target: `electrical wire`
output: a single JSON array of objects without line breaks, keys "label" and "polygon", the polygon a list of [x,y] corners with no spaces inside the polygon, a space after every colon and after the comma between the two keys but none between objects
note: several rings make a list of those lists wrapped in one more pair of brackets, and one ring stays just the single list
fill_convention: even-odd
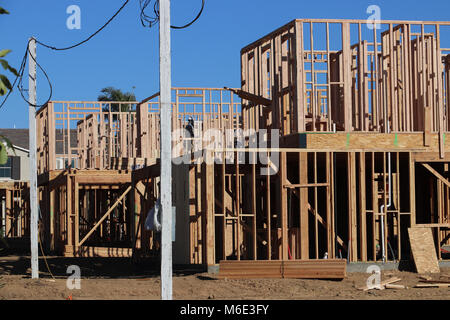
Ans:
[{"label": "electrical wire", "polygon": [[[42,242],[40,237],[40,233],[38,229],[38,239],[41,251],[42,256],[46,265],[47,269],[54,281],[56,280],[48,264],[46,256],[44,253]],[[41,211],[40,206],[38,206],[39,214],[40,218],[41,216]]]},{"label": "electrical wire", "polygon": [[39,235],[39,231],[38,234],[38,238],[41,251],[41,253],[43,258],[48,271],[50,274],[54,281],[56,281],[56,279],[55,277],[51,271],[51,270],[48,264],[47,259],[44,253],[42,243]]},{"label": "electrical wire", "polygon": [[[42,66],[38,63],[33,55],[29,51],[29,46],[31,39],[27,42],[27,47],[18,72],[18,75],[14,81],[11,88],[4,99],[0,105],[0,110],[6,102],[13,91],[17,81],[19,81],[17,86],[24,101],[35,108],[39,108],[46,105],[51,99],[53,94],[53,88],[50,80],[47,73]],[[29,53],[31,57],[36,64],[39,69],[43,72],[49,84],[50,90],[49,97],[45,103],[41,105],[32,104],[25,97],[23,93],[24,90],[22,82],[26,64],[26,60]],[[69,50],[77,47],[89,41],[109,25],[119,13],[123,10],[130,0],[126,0],[122,6],[118,10],[103,26],[84,40],[76,44],[63,48],[58,48],[44,43],[35,39],[36,43],[53,50],[60,51]]]},{"label": "electrical wire", "polygon": [[150,28],[159,21],[159,16],[157,7],[159,3],[158,1],[155,1],[153,8],[153,9],[155,16],[150,16],[145,13],[145,11],[150,4],[153,0],[140,0],[140,17],[141,23],[143,27],[148,27]]},{"label": "electrical wire", "polygon": [[[26,49],[24,56],[22,60],[21,65],[18,71],[18,74],[12,85],[11,90],[10,89],[0,105],[0,109],[3,107],[6,102],[13,91],[16,84],[19,79],[23,74],[26,63],[26,60],[28,52]],[[28,44],[27,45],[28,47]]]},{"label": "electrical wire", "polygon": [[[141,19],[141,23],[144,27],[148,27],[150,28],[160,20],[159,5],[159,0],[156,0],[153,7],[154,16],[148,16],[145,12],[146,9],[150,4],[153,0],[140,0],[141,13],[140,17]],[[200,10],[196,17],[190,22],[185,25],[181,26],[177,26],[171,25],[171,28],[179,30],[184,29],[189,27],[197,21],[201,16],[204,10],[205,4],[205,0],[202,0],[202,5]]]},{"label": "electrical wire", "polygon": [[[44,107],[51,99],[53,94],[53,88],[48,75],[44,69],[36,60],[29,50],[30,39],[27,44],[27,48],[21,63],[18,73],[18,75],[14,81],[11,88],[0,105],[0,109],[2,108],[13,91],[18,80],[17,87],[24,101],[28,104],[36,108]],[[36,64],[39,69],[43,72],[49,84],[50,90],[49,97],[45,103],[40,105],[32,104],[24,95],[23,91],[24,91],[22,82],[26,64],[26,60],[29,53],[30,56]],[[109,20],[105,24],[83,41],[67,47],[59,48],[44,43],[36,39],[34,39],[36,43],[51,50],[62,51],[73,49],[89,41],[93,38],[110,24],[128,4],[130,0],[126,0],[123,4]],[[145,27],[151,27],[158,22],[160,18],[159,9],[159,0],[156,0],[153,7],[154,16],[148,16],[145,12],[146,8],[150,5],[153,0],[140,0],[140,4],[141,10],[140,14],[141,24]],[[201,16],[204,10],[205,4],[205,0],[202,0],[202,5],[200,10],[196,17],[192,21],[185,25],[181,26],[175,26],[171,25],[171,28],[179,30],[187,28],[196,22]]]},{"label": "electrical wire", "polygon": [[22,72],[20,76],[20,80],[18,86],[21,95],[23,99],[27,104],[32,106],[36,108],[40,108],[48,104],[50,101],[52,97],[53,93],[53,89],[52,84],[47,73],[46,72],[42,67],[36,60],[32,53],[31,53],[29,48],[29,44],[33,39],[29,39],[31,40],[28,42],[27,53],[35,63],[45,76],[49,85],[50,91],[49,96],[47,100],[44,104],[38,105],[32,103],[24,96],[23,91],[24,91],[22,82],[24,70],[22,70]]},{"label": "electrical wire", "polygon": [[196,17],[190,22],[187,24],[183,26],[171,26],[171,28],[181,30],[179,29],[184,29],[189,27],[197,21],[201,16],[203,12],[205,5],[205,0],[202,0],[202,5],[200,10]]},{"label": "electrical wire", "polygon": [[125,7],[129,2],[131,0],[126,0],[124,3],[112,17],[100,28],[86,39],[76,44],[69,46],[70,47],[59,48],[53,47],[55,46],[48,45],[37,40],[35,41],[39,44],[50,49],[58,51],[63,51],[72,49],[82,45],[90,40],[94,37],[109,25],[115,18]]}]

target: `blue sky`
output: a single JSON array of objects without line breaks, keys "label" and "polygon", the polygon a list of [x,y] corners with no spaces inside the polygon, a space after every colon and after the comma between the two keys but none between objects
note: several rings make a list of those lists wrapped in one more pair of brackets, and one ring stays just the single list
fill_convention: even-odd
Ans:
[{"label": "blue sky", "polygon": [[[296,18],[341,18],[364,19],[368,17],[366,10],[368,6],[374,4],[380,6],[383,20],[419,20],[450,21],[450,1],[446,0],[394,0],[386,1],[372,0],[368,1],[332,0],[313,1],[285,0],[270,1],[266,0],[206,0],[205,10],[201,18],[189,29],[172,32],[172,86],[201,87],[240,87],[240,49],[255,40]],[[38,60],[49,74],[53,87],[53,100],[96,100],[101,88],[112,85],[126,91],[133,91],[139,101],[159,90],[158,27],[146,29],[141,26],[139,18],[139,0],[130,0],[129,4],[107,28],[84,46],[68,51],[56,52],[38,46]],[[67,46],[84,39],[106,22],[125,0],[3,0],[0,5],[12,13],[0,17],[1,39],[0,49],[13,49],[8,58],[10,64],[18,68],[28,38],[33,35],[40,41],[59,47]],[[16,90],[0,112],[0,128],[28,128],[27,106]],[[172,22],[179,25],[187,22],[195,16],[202,0],[172,0]],[[67,15],[66,10],[69,5],[78,5],[81,9],[81,30],[69,30],[66,26]],[[43,103],[47,98],[49,90],[43,74],[38,72],[38,102]],[[24,79],[27,87],[29,79]]]}]

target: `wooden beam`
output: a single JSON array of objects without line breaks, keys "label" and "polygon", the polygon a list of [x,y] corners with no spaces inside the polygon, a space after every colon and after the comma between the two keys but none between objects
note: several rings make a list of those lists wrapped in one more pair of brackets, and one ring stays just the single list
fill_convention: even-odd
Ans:
[{"label": "wooden beam", "polygon": [[[299,202],[300,211],[300,257],[302,260],[309,259],[309,224],[308,205],[309,207],[308,198],[308,188],[300,188],[300,204]],[[300,184],[307,185],[308,183],[308,154],[300,153],[299,156],[299,178]]]},{"label": "wooden beam", "polygon": [[295,75],[296,90],[295,95],[296,99],[295,103],[296,107],[297,132],[301,132],[305,131],[305,96],[304,83],[305,79],[304,62],[304,48],[303,27],[303,23],[298,20],[295,24],[295,43],[296,67],[294,77]]},{"label": "wooden beam", "polygon": [[342,37],[343,59],[344,81],[344,98],[343,109],[342,111],[344,115],[344,127],[346,132],[351,132],[353,127],[352,118],[352,97],[351,92],[352,80],[351,67],[352,63],[350,31],[350,25],[347,21],[342,24]]},{"label": "wooden beam", "polygon": [[280,179],[279,183],[280,189],[280,211],[279,213],[281,217],[282,241],[282,254],[280,258],[284,261],[286,261],[289,259],[288,250],[288,227],[287,196],[287,190],[282,186],[286,183],[287,177],[287,162],[286,153],[282,152],[280,155],[280,166],[279,175]]},{"label": "wooden beam", "polygon": [[434,169],[428,164],[424,163],[421,163],[423,167],[424,167],[429,171],[437,178],[441,181],[448,187],[450,187],[450,182],[447,180]]},{"label": "wooden beam", "polygon": [[416,223],[416,192],[415,187],[416,183],[415,174],[415,167],[416,163],[414,157],[412,153],[409,153],[409,179],[410,201],[411,222],[411,226],[414,226]]},{"label": "wooden beam", "polygon": [[271,111],[271,109],[273,102],[272,100],[254,94],[238,89],[234,89],[226,87],[223,88],[234,93],[244,100],[248,100],[256,105],[261,105],[270,108],[266,111]]},{"label": "wooden beam", "polygon": [[356,188],[356,157],[355,153],[348,153],[348,160],[347,164],[348,172],[348,211],[349,231],[348,231],[350,247],[350,253],[349,257],[351,262],[356,262],[358,257],[357,256],[357,222],[356,201],[356,197],[357,193]]},{"label": "wooden beam", "polygon": [[366,166],[365,153],[360,153],[360,159],[359,157],[360,162],[359,171],[359,184],[360,188],[359,193],[359,201],[360,207],[359,211],[360,219],[359,229],[360,243],[360,255],[363,262],[367,261],[367,234],[366,211]]},{"label": "wooden beam", "polygon": [[418,228],[450,228],[450,223],[433,223],[429,224],[417,224],[413,227]]}]

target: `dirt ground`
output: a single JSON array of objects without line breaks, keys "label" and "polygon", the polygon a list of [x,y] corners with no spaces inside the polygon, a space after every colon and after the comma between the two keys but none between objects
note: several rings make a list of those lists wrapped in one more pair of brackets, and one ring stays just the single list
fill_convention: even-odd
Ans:
[{"label": "dirt ground", "polygon": [[[160,285],[158,266],[153,263],[132,264],[130,259],[99,258],[81,259],[52,257],[48,259],[49,267],[55,279],[48,272],[44,260],[40,259],[40,280],[31,280],[30,258],[23,256],[0,256],[0,300],[66,300],[70,297],[74,300],[139,300],[160,298]],[[362,273],[349,273],[346,279],[342,281],[281,279],[267,280],[219,280],[216,275],[194,270],[180,270],[176,269],[174,273],[173,287],[174,299],[193,300],[217,299],[222,300],[261,300],[265,299],[276,300],[416,300],[450,300],[450,288],[411,288],[419,282],[418,274],[412,272],[388,271],[382,273],[382,280],[395,276],[402,279],[398,284],[407,285],[408,289],[393,289],[364,291],[356,289],[364,286],[369,275]],[[81,289],[68,290],[67,285],[67,267],[71,265],[78,265],[81,270]],[[441,274],[450,275],[450,268],[441,269]]]}]

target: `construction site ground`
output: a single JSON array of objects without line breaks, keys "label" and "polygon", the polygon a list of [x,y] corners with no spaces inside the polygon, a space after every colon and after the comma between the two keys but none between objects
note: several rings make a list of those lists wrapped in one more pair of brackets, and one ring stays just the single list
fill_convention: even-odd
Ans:
[{"label": "construction site ground", "polygon": [[[44,259],[40,258],[40,280],[31,279],[30,259],[26,256],[9,255],[0,257],[0,300],[70,300],[127,300],[160,299],[160,282],[158,265],[150,262],[142,262],[134,265],[129,258],[72,258],[48,257],[47,262],[52,274],[48,272]],[[413,288],[420,280],[418,274],[410,271],[382,271],[382,281],[396,276],[402,279],[397,284],[406,285],[408,289],[392,289],[364,291],[357,288],[365,286],[369,273],[349,273],[343,281],[287,279],[235,280],[219,279],[217,274],[212,274],[193,269],[183,269],[175,268],[173,286],[174,299],[193,300],[217,299],[222,300],[262,300],[266,299],[277,300],[450,300],[450,288]],[[66,285],[69,275],[66,268],[71,265],[78,265],[81,271],[81,289],[69,290]],[[450,268],[441,268],[441,275],[450,275]]]}]

